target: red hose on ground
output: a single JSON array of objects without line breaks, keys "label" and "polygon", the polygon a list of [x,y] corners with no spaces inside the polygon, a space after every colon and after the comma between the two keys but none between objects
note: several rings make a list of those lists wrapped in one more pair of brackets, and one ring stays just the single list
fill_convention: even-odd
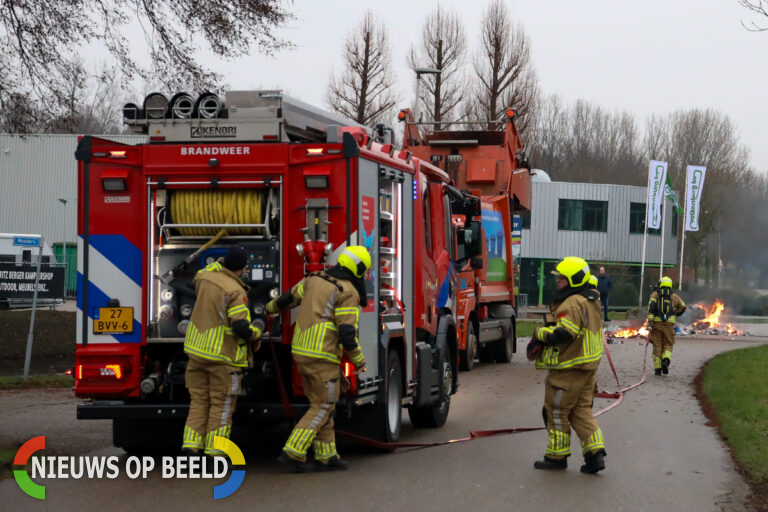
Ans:
[{"label": "red hose on ground", "polygon": [[[410,448],[415,449],[461,443],[480,438],[541,430],[546,427],[520,427],[512,428],[488,430],[470,430],[468,436],[460,438],[443,441],[420,443],[388,443],[375,440],[364,436],[342,431],[336,431],[337,436],[352,440],[374,448],[393,451],[399,448]],[[615,393],[605,392],[597,392],[594,397],[615,399],[617,400],[594,414],[598,416],[616,407],[623,401],[624,393],[639,386],[645,382],[647,367],[647,349],[650,341],[646,339],[642,377],[640,381],[622,389],[605,337],[603,337],[605,352],[612,372],[619,390]]]}]

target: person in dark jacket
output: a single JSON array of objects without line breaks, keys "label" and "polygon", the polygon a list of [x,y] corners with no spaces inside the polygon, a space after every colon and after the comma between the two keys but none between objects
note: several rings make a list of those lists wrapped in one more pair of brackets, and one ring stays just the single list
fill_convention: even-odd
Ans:
[{"label": "person in dark jacket", "polygon": [[602,303],[604,316],[603,320],[606,322],[609,321],[608,314],[608,295],[613,286],[611,278],[605,273],[605,268],[601,266],[599,269],[599,274],[597,278],[598,282],[597,289],[600,294],[600,298]]}]

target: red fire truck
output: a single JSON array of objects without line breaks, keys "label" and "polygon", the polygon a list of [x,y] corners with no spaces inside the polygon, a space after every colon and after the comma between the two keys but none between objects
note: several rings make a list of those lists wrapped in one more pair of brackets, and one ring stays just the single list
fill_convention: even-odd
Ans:
[{"label": "red fire truck", "polygon": [[[367,363],[367,372],[355,377],[347,361],[341,363],[352,383],[338,407],[338,423],[388,442],[398,439],[403,406],[415,426],[438,427],[445,423],[457,384],[458,349],[455,304],[457,289],[456,271],[483,251],[479,200],[452,187],[448,173],[384,141],[385,131],[374,132],[273,91],[229,91],[223,101],[213,94],[164,96],[153,92],[141,106],[129,104],[123,110],[125,122],[148,137],[146,144],[128,145],[89,136],[81,137],[77,148],[79,209],[78,301],[75,394],[85,400],[76,410],[80,419],[113,419],[114,443],[130,452],[179,444],[190,400],[183,381],[186,362],[182,344],[195,299],[192,279],[198,270],[223,255],[233,243],[250,252],[245,276],[249,285],[249,308],[261,314],[265,304],[311,272],[333,265],[346,245],[366,245],[375,263],[367,284],[369,305],[360,312],[359,338]],[[308,407],[289,351],[295,314],[285,314],[273,323],[251,369],[246,370],[234,426],[300,414]],[[460,216],[467,221],[457,228],[451,217]]]},{"label": "red fire truck", "polygon": [[[405,124],[403,148],[412,151],[416,157],[442,167],[451,178],[456,187],[481,198],[481,219],[485,240],[480,264],[462,266],[458,272],[457,311],[460,364],[461,370],[472,370],[476,354],[482,362],[510,362],[516,349],[516,322],[515,269],[512,250],[512,226],[514,214],[530,211],[531,185],[529,165],[514,122],[514,110],[507,109],[504,121],[474,121],[427,123],[416,123],[408,109],[400,112],[399,117]],[[463,129],[456,129],[456,125],[470,125]]]}]

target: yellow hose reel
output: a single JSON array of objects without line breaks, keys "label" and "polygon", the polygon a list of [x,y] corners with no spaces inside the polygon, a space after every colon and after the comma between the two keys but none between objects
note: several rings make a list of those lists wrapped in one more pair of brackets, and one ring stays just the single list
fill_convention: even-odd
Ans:
[{"label": "yellow hose reel", "polygon": [[[175,224],[263,224],[263,219],[262,205],[265,192],[263,190],[249,189],[216,190],[197,189],[193,190],[175,190],[170,199],[171,218]],[[179,234],[183,236],[215,236],[222,228],[215,227],[207,228],[194,227],[178,228]],[[257,233],[257,228],[225,228],[228,235],[252,235]]]}]

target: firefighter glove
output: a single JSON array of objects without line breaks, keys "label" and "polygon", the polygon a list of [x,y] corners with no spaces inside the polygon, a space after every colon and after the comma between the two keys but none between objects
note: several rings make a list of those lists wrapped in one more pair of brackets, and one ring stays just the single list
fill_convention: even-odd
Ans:
[{"label": "firefighter glove", "polygon": [[545,346],[545,344],[539,341],[532,337],[530,341],[527,346],[527,359],[530,361],[534,361],[538,359]]},{"label": "firefighter glove", "polygon": [[278,309],[275,300],[271,300],[266,304],[265,309],[267,313],[271,315],[275,315],[278,313]]}]

